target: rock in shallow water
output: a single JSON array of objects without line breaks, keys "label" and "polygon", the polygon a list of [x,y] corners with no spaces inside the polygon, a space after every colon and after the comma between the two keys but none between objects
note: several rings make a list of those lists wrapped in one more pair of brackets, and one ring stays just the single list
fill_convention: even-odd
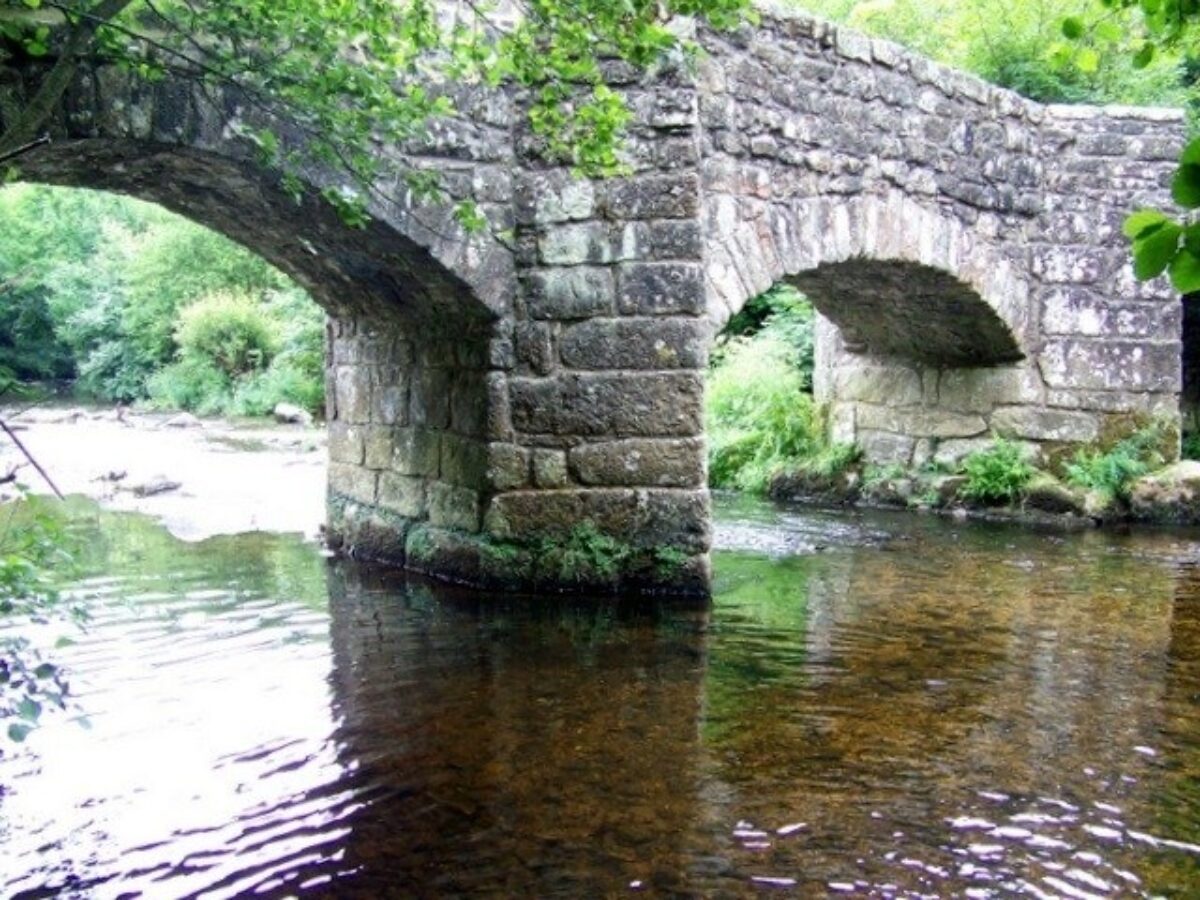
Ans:
[{"label": "rock in shallow water", "polygon": [[1129,501],[1131,514],[1134,518],[1149,521],[1179,524],[1200,524],[1200,461],[1184,460],[1138,480],[1130,490]]},{"label": "rock in shallow water", "polygon": [[131,485],[127,488],[136,497],[143,498],[173,491],[181,488],[181,483],[169,479],[164,476],[156,476],[145,481]]},{"label": "rock in shallow water", "polygon": [[313,421],[312,415],[302,408],[296,405],[287,403],[278,403],[273,410],[273,415],[276,422],[282,424],[290,424],[311,425]]}]

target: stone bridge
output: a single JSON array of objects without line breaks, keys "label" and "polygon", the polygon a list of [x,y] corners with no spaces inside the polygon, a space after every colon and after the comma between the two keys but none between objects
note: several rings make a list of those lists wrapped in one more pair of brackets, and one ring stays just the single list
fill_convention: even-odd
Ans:
[{"label": "stone bridge", "polygon": [[[163,204],[248,246],[301,282],[328,312],[329,531],[348,551],[459,581],[501,587],[708,590],[710,533],[703,416],[704,375],[712,337],[749,298],[784,279],[804,289],[820,311],[817,396],[830,407],[835,438],[857,441],[872,461],[910,463],[959,456],[999,431],[1055,452],[1152,414],[1179,416],[1181,304],[1161,283],[1135,283],[1118,223],[1135,205],[1168,203],[1164,186],[1182,140],[1181,116],[1172,111],[1044,107],[876,40],[791,12],[764,9],[761,25],[731,33],[698,32],[706,54],[693,71],[666,72],[651,80],[615,79],[636,113],[627,149],[632,175],[604,182],[581,181],[537,158],[515,92],[461,93],[458,117],[438,123],[427,143],[402,150],[408,164],[438,169],[452,197],[473,198],[506,240],[462,233],[448,210],[412,203],[402,183],[382,185],[366,230],[349,230],[318,200],[292,201],[243,135],[254,114],[236,98],[175,81],[144,84],[113,68],[92,68],[74,82],[54,124],[54,142],[21,159],[26,179],[122,192]],[[22,103],[46,70],[33,60],[0,71],[0,113]],[[337,185],[337,173],[312,171],[314,186]]]}]

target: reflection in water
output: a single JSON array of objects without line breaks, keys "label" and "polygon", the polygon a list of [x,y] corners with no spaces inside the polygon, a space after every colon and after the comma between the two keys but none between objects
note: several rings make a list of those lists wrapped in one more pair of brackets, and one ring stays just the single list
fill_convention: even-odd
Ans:
[{"label": "reflection in water", "polygon": [[[0,762],[0,893],[21,896],[275,896],[605,896],[629,894],[724,896],[857,894],[865,896],[1190,896],[1200,891],[1200,586],[1194,539],[1181,533],[1044,535],[907,518],[752,515],[739,506],[732,534],[775,555],[725,552],[717,557],[718,594],[711,611],[661,603],[479,597],[320,561],[313,549],[289,538],[251,535],[184,546],[138,518],[89,513],[90,575],[76,587],[98,610],[95,626],[68,654],[93,731],[56,722]],[[806,553],[789,556],[754,531],[805,534]]]}]

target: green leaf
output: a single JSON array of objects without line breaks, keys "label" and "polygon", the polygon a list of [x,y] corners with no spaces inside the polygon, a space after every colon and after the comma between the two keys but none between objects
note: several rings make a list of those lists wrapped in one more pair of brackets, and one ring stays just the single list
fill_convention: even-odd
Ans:
[{"label": "green leaf", "polygon": [[1151,209],[1142,209],[1131,213],[1125,220],[1122,227],[1123,234],[1131,240],[1142,237],[1152,229],[1159,227],[1169,221],[1168,217],[1160,211]]},{"label": "green leaf", "polygon": [[1171,281],[1173,285],[1180,293],[1185,294],[1200,291],[1200,258],[1186,248],[1179,251],[1170,264],[1169,271]]},{"label": "green leaf", "polygon": [[1155,45],[1150,42],[1146,42],[1135,52],[1132,58],[1132,63],[1134,68],[1139,70],[1144,69],[1149,66],[1153,59],[1155,54]]},{"label": "green leaf", "polygon": [[1176,173],[1172,183],[1171,191],[1173,199],[1180,205],[1188,209],[1200,208],[1200,164],[1190,162],[1181,164]]},{"label": "green leaf", "polygon": [[1079,50],[1075,57],[1075,63],[1077,68],[1082,72],[1086,74],[1093,74],[1098,71],[1100,63],[1100,58],[1099,54],[1095,49],[1088,47],[1084,47]]},{"label": "green leaf", "polygon": [[33,730],[31,726],[25,724],[13,723],[8,726],[7,733],[10,740],[18,743],[23,742],[30,732]]},{"label": "green leaf", "polygon": [[1177,253],[1182,229],[1175,222],[1166,222],[1161,227],[1151,231],[1144,237],[1134,242],[1133,248],[1135,276],[1140,280],[1147,280],[1163,273]]},{"label": "green leaf", "polygon": [[34,673],[35,677],[39,679],[44,679],[53,677],[58,671],[57,667],[50,663],[43,663],[35,668]]},{"label": "green leaf", "polygon": [[1191,140],[1185,147],[1180,156],[1180,164],[1200,164],[1200,136]]},{"label": "green leaf", "polygon": [[1084,35],[1085,29],[1083,22],[1079,17],[1072,16],[1063,19],[1061,25],[1061,29],[1064,36],[1070,40],[1078,40]]},{"label": "green leaf", "polygon": [[1120,25],[1112,21],[1102,21],[1096,25],[1094,32],[1097,38],[1110,42],[1118,42],[1122,40],[1124,36],[1124,32]]}]

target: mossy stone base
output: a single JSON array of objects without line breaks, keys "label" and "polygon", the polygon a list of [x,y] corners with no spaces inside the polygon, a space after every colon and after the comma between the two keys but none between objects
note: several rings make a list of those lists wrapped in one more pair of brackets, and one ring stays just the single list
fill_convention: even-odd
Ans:
[{"label": "mossy stone base", "polygon": [[575,593],[623,593],[705,597],[709,595],[711,576],[709,555],[665,547],[637,548],[599,531],[587,521],[562,536],[532,535],[510,540],[441,527],[399,516],[340,495],[330,494],[327,540],[330,547],[353,558],[396,565],[453,584],[506,592]]}]

